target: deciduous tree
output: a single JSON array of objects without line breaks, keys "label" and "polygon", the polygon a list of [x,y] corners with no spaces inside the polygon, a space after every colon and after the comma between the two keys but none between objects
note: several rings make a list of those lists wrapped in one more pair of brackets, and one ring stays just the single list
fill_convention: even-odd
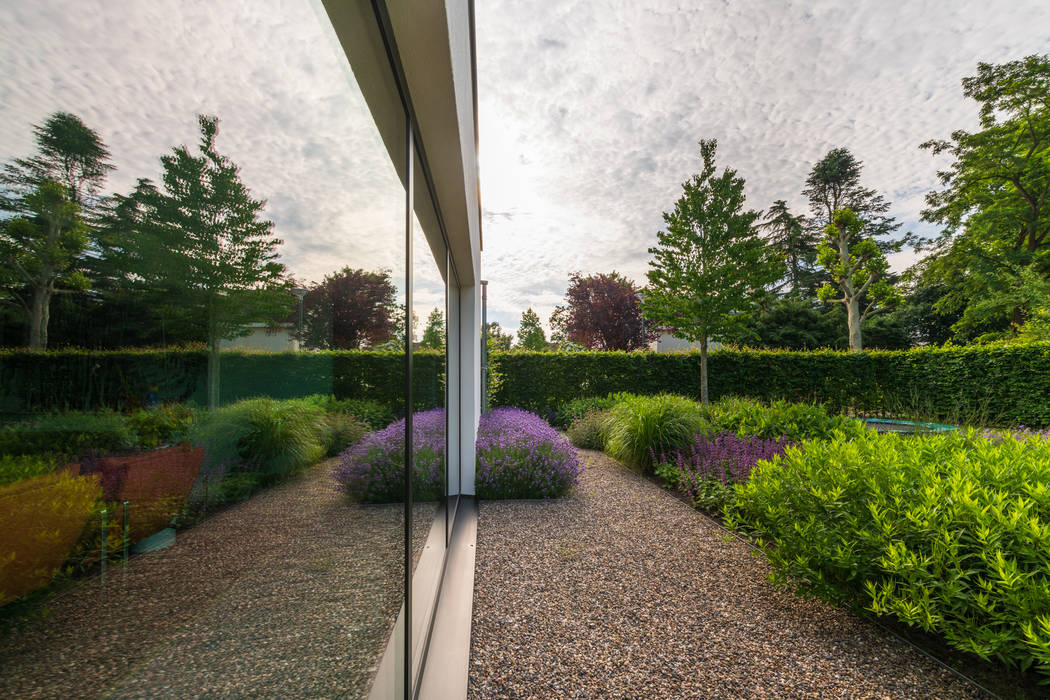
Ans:
[{"label": "deciduous tree", "polygon": [[172,153],[161,157],[163,172],[161,187],[142,179],[128,197],[118,197],[111,222],[125,236],[113,250],[124,257],[121,268],[129,281],[153,296],[170,314],[184,318],[188,315],[203,326],[209,349],[208,372],[208,406],[219,405],[219,349],[221,339],[247,334],[249,323],[284,316],[295,306],[277,250],[282,241],[275,236],[273,222],[260,217],[265,201],[254,199],[239,178],[237,165],[216,150],[218,118],[200,116],[199,156],[184,146],[175,147]]},{"label": "deciduous tree", "polygon": [[776,281],[781,274],[781,262],[757,235],[754,225],[759,213],[745,209],[744,180],[728,167],[716,176],[715,158],[717,145],[716,140],[702,140],[700,146],[703,169],[683,184],[683,193],[672,211],[663,214],[667,230],[658,232],[658,244],[650,249],[649,284],[642,302],[643,315],[656,325],[672,327],[678,336],[701,344],[701,400],[709,404],[707,361],[708,341],[727,339],[736,325],[733,314],[749,310],[758,292]]},{"label": "deciduous tree", "polygon": [[[641,312],[639,293],[632,282],[618,273],[614,272],[582,276],[579,272],[571,274],[566,295],[566,314],[564,328],[566,339],[590,349],[609,351],[629,351],[644,348],[656,337],[655,329],[647,323]],[[552,335],[554,319],[552,314]]]},{"label": "deciduous tree", "polygon": [[434,308],[428,317],[422,336],[420,347],[426,349],[439,350],[443,350],[445,346],[445,322],[443,314],[440,309]]},{"label": "deciduous tree", "polygon": [[91,241],[91,229],[86,225],[85,217],[98,202],[97,194],[113,167],[109,162],[109,152],[98,133],[89,128],[76,115],[56,111],[41,124],[32,126],[38,153],[26,158],[17,158],[5,165],[0,173],[0,302],[22,310],[28,322],[28,346],[34,349],[47,348],[51,298],[60,291],[82,290],[89,286],[85,253]]},{"label": "deciduous tree", "polygon": [[548,350],[548,346],[545,334],[540,322],[538,315],[530,308],[522,313],[520,325],[517,335],[518,343],[518,347],[524,350],[537,351],[543,351]]},{"label": "deciduous tree", "polygon": [[306,347],[316,349],[358,349],[374,347],[392,340],[395,334],[396,290],[388,270],[367,271],[347,266],[324,277],[322,281],[309,287],[304,299],[304,340]]},{"label": "deciduous tree", "polygon": [[960,129],[952,133],[950,140],[932,140],[921,145],[936,155],[950,154],[955,162],[938,174],[943,190],[928,193],[923,218],[945,227],[927,263],[927,275],[934,275],[950,289],[936,307],[941,311],[962,313],[954,328],[961,335],[974,335],[974,329],[1005,318],[1020,328],[1031,308],[1020,304],[1015,293],[1028,269],[1037,277],[1050,278],[1050,56],[1032,56],[1002,64],[978,63],[977,74],[962,79],[963,94],[980,104],[980,130],[972,133]]},{"label": "deciduous tree", "polygon": [[899,293],[884,278],[889,265],[873,239],[864,235],[867,224],[848,207],[834,211],[832,222],[825,228],[825,238],[818,250],[818,260],[832,278],[818,292],[818,298],[825,302],[834,301],[842,304],[846,307],[850,351],[860,351],[863,347],[861,325],[865,319],[899,300]]}]

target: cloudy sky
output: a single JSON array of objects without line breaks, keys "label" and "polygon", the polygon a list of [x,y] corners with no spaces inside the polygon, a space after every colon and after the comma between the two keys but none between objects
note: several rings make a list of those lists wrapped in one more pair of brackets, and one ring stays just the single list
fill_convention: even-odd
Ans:
[{"label": "cloudy sky", "polygon": [[[930,232],[918,220],[924,193],[936,186],[937,161],[917,144],[976,124],[976,109],[961,97],[960,80],[981,61],[998,62],[1050,50],[1050,4],[1042,0],[889,2],[601,0],[477,0],[479,99],[485,227],[484,276],[490,280],[490,316],[514,330],[523,309],[532,306],[544,320],[563,297],[569,273],[617,270],[641,283],[663,211],[671,208],[683,181],[698,169],[697,140],[718,138],[720,165],[734,167],[747,181],[750,207],[763,209],[780,197],[802,213],[801,185],[813,162],[833,147],[846,146],[865,163],[864,182],[886,194],[906,229]],[[32,153],[31,126],[56,110],[73,111],[103,135],[117,167],[108,189],[126,193],[139,177],[158,177],[158,157],[175,145],[196,143],[196,113],[218,114],[222,122],[218,148],[241,166],[243,179],[266,206],[283,240],[282,259],[300,280],[315,280],[342,266],[400,270],[404,265],[394,241],[401,224],[399,184],[318,3],[295,0],[43,0],[0,3],[0,160]],[[440,281],[427,259],[417,264],[419,313],[441,302]],[[893,262],[901,270],[911,259],[905,254]]]}]

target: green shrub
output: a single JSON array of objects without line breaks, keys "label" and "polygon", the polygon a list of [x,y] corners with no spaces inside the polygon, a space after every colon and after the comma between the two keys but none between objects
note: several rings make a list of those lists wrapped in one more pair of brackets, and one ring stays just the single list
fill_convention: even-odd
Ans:
[{"label": "green shrub", "polygon": [[335,456],[351,445],[357,443],[369,430],[367,425],[352,415],[337,413],[331,413],[323,416],[323,428],[322,443],[325,449],[326,456]]},{"label": "green shrub", "polygon": [[574,446],[582,449],[603,450],[607,439],[609,418],[609,410],[591,409],[582,416],[573,420],[567,430],[567,435]]},{"label": "green shrub", "polygon": [[303,401],[316,405],[328,413],[342,413],[353,417],[366,425],[369,430],[380,430],[395,420],[390,406],[374,401],[363,399],[339,399],[332,395],[323,395],[317,394],[302,398]]},{"label": "green shrub", "polygon": [[39,455],[0,455],[0,486],[28,478],[51,473],[66,461],[60,456],[43,454]]},{"label": "green shrub", "polygon": [[747,483],[735,487],[735,498],[726,511],[729,523],[759,534],[779,582],[795,581],[803,591],[854,604],[943,636],[953,647],[1024,669],[1033,664],[1050,675],[1050,442],[1038,435],[988,440],[973,433],[905,436],[866,431],[790,447],[782,457],[758,464]]},{"label": "green shrub", "polygon": [[[0,413],[14,414],[37,411],[114,409],[128,412],[140,408],[151,394],[163,402],[206,402],[207,351],[202,348],[167,350],[150,349],[111,351],[61,350],[53,351],[0,350]],[[265,378],[265,394],[277,399],[292,399],[314,394],[330,394],[342,399],[361,399],[392,406],[403,413],[404,383],[404,353],[386,351],[261,352],[223,351],[220,404],[226,405],[260,395],[260,378]],[[413,391],[416,410],[442,405],[444,391],[444,352],[433,351],[413,352]]]},{"label": "green shrub", "polygon": [[93,413],[82,413],[72,412],[40,415],[21,422],[0,428],[0,454],[17,455],[61,454],[74,456],[84,454],[89,451],[100,452],[126,451],[137,445],[138,438],[125,416],[112,411],[100,411]]},{"label": "green shrub", "polygon": [[299,400],[279,401],[266,398],[250,399],[202,414],[198,422],[189,429],[185,437],[193,444],[206,447],[205,469],[208,473],[220,464],[232,464],[231,475],[251,473],[259,483],[268,483],[312,464],[325,455],[325,434],[328,429],[324,412],[311,402]]},{"label": "green shrub", "polygon": [[565,402],[558,406],[551,424],[560,429],[566,429],[575,421],[583,417],[588,413],[594,411],[608,411],[621,399],[626,398],[626,394],[610,394],[603,397],[586,397]]},{"label": "green shrub", "polygon": [[141,447],[152,449],[164,444],[170,443],[173,437],[186,431],[194,419],[194,412],[192,408],[183,404],[169,403],[157,407],[153,409],[140,409],[130,414],[127,419],[130,426],[137,436],[137,442]]},{"label": "green shrub", "polygon": [[611,456],[631,466],[647,470],[652,468],[652,454],[684,448],[699,434],[708,434],[713,429],[704,416],[705,412],[701,405],[684,397],[666,394],[655,396],[631,396],[622,398],[610,411],[609,416],[606,449]]},{"label": "green shrub", "polygon": [[854,432],[865,429],[861,423],[840,416],[830,417],[825,406],[805,403],[792,403],[782,400],[776,400],[767,405],[755,400],[738,397],[729,397],[712,404],[708,416],[718,430],[732,432],[741,436],[751,436],[767,439],[777,439],[782,438],[795,442],[807,439],[824,439],[829,437],[837,430],[850,430]]}]

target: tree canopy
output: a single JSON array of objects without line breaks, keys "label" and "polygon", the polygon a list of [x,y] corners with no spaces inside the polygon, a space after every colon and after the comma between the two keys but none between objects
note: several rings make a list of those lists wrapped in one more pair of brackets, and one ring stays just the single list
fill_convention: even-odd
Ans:
[{"label": "tree canopy", "polygon": [[937,307],[944,312],[962,312],[954,328],[962,338],[974,336],[981,327],[1000,319],[1010,320],[1017,330],[1025,321],[1033,307],[1015,294],[1029,268],[1036,277],[1050,277],[1050,73],[1050,56],[1032,56],[1002,64],[978,63],[977,74],[962,79],[963,94],[979,104],[980,130],[972,133],[960,129],[952,133],[950,140],[930,140],[921,146],[936,155],[947,154],[953,157],[952,165],[937,174],[944,189],[927,194],[923,219],[943,225],[943,234],[934,244],[934,253],[926,260],[927,274],[949,288]]},{"label": "tree canopy", "polygon": [[737,324],[734,314],[748,311],[759,293],[780,278],[782,261],[756,234],[757,211],[745,210],[744,179],[727,167],[717,176],[715,162],[717,144],[716,140],[701,140],[700,145],[702,171],[683,183],[683,193],[672,210],[663,214],[666,230],[658,232],[658,244],[650,249],[648,284],[642,303],[643,315],[657,325],[672,328],[678,336],[701,344],[701,398],[707,404],[707,345],[709,339],[728,340]]},{"label": "tree canopy", "polygon": [[[632,282],[614,271],[584,276],[577,271],[570,276],[566,299],[565,311],[564,330],[565,339],[590,349],[610,351],[614,350],[627,351],[644,349],[655,336],[655,331],[646,321],[641,312],[639,293]],[[555,318],[552,314],[552,330]]]},{"label": "tree canopy", "polygon": [[313,349],[363,349],[377,346],[392,340],[395,334],[396,290],[388,270],[367,271],[347,266],[325,276],[323,280],[310,286],[304,298],[304,345]]},{"label": "tree canopy", "polygon": [[201,132],[198,156],[182,145],[160,158],[163,170],[161,187],[143,178],[129,196],[118,196],[108,222],[111,227],[109,254],[119,258],[126,281],[152,296],[170,317],[202,325],[209,347],[209,406],[218,404],[218,365],[220,340],[249,333],[249,324],[288,315],[294,304],[284,266],[277,259],[281,240],[274,235],[274,222],[261,218],[264,202],[253,198],[239,177],[237,165],[216,150],[218,118],[201,115],[198,119]]},{"label": "tree canopy", "polygon": [[518,343],[518,347],[524,350],[537,351],[543,351],[548,350],[548,346],[545,334],[540,322],[538,315],[530,308],[522,313],[520,325],[517,335]]}]

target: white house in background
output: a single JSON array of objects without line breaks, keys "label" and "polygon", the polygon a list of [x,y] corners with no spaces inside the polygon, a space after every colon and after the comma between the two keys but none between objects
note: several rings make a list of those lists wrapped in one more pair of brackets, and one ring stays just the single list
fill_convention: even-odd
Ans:
[{"label": "white house in background", "polygon": [[247,335],[230,339],[221,339],[220,344],[221,350],[236,350],[262,352],[272,352],[295,351],[299,349],[298,341],[294,338],[295,328],[293,324],[279,324],[272,326],[264,322],[247,324],[250,331]]},{"label": "white house in background", "polygon": [[[688,341],[665,332],[660,334],[658,338],[650,343],[649,347],[651,351],[662,353],[687,352],[700,351],[700,343]],[[721,348],[721,343],[715,342],[708,342],[708,350],[715,350]]]}]

